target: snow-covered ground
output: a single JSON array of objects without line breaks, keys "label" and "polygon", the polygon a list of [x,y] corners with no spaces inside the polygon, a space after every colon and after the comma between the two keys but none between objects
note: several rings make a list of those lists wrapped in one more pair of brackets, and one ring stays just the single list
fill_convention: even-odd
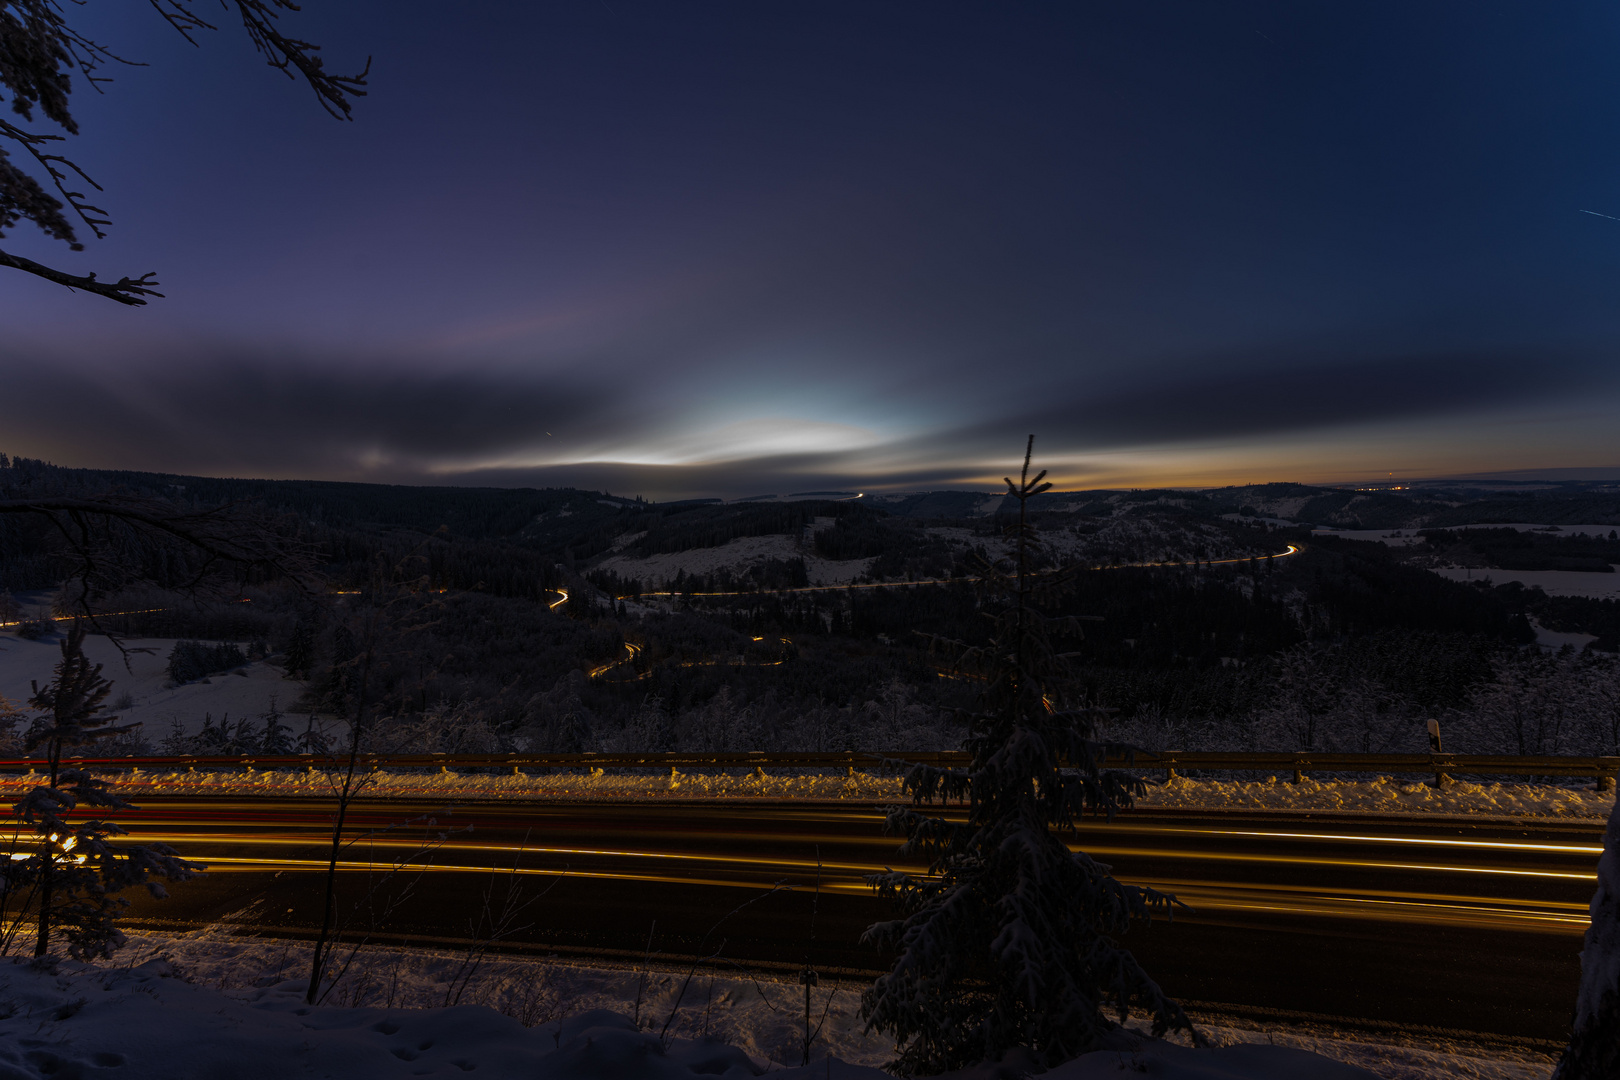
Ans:
[{"label": "snow-covered ground", "polygon": [[[1597,819],[1607,816],[1616,798],[1593,788],[1544,784],[1457,782],[1438,790],[1416,776],[1360,780],[1306,779],[1296,784],[1278,776],[1250,782],[1179,778],[1152,785],[1136,805],[1147,809],[1322,811],[1376,814],[1442,814]],[[689,773],[653,774],[611,774],[596,771],[525,774],[381,771],[372,775],[367,797],[474,799],[782,799],[866,802],[900,801],[905,798],[899,777],[869,774],[727,775]],[[304,770],[154,771],[137,769],[116,773],[117,790],[137,798],[142,792],[326,795],[331,791],[325,773]],[[11,799],[36,780],[24,775],[0,775],[0,799]]]},{"label": "snow-covered ground", "polygon": [[1184,809],[1325,811],[1382,814],[1445,814],[1602,819],[1616,802],[1614,792],[1599,793],[1592,787],[1566,787],[1548,784],[1455,782],[1441,789],[1419,776],[1385,777],[1368,780],[1318,780],[1307,777],[1296,784],[1278,776],[1256,781],[1222,781],[1178,777],[1151,788],[1137,806]]},{"label": "snow-covered ground", "polygon": [[1556,651],[1567,645],[1579,651],[1592,642],[1598,640],[1598,635],[1550,630],[1542,626],[1537,619],[1532,617],[1528,620],[1535,634],[1535,643],[1542,648]]},{"label": "snow-covered ground", "polygon": [[[9,1080],[64,1078],[283,1080],[289,1077],[479,1076],[607,1080],[689,1080],[700,1075],[745,1080],[768,1071],[803,1080],[887,1080],[877,1067],[890,1056],[891,1046],[863,1030],[857,1014],[860,984],[827,978],[813,990],[811,1065],[804,1061],[804,995],[797,978],[738,972],[721,977],[660,961],[614,968],[496,955],[472,966],[468,953],[433,949],[366,949],[315,1008],[304,1005],[308,953],[303,943],[236,937],[219,928],[178,936],[137,936],[117,961],[99,966],[0,961],[0,1075]],[[1323,1028],[1257,1027],[1218,1021],[1199,1025],[1217,1049],[1201,1050],[1148,1040],[1137,1029],[1120,1033],[1116,1047],[1084,1056],[1047,1073],[1054,1080],[1078,1080],[1141,1073],[1177,1080],[1439,1080],[1452,1077],[1539,1080],[1551,1073],[1548,1055],[1408,1035],[1380,1041]],[[982,1067],[958,1075],[961,1080],[990,1080],[997,1071]]]},{"label": "snow-covered ground", "polygon": [[[105,704],[123,723],[142,722],[144,738],[156,744],[169,733],[172,721],[179,721],[189,735],[196,733],[209,713],[217,723],[227,713],[231,719],[256,718],[270,710],[272,698],[284,712],[304,691],[305,683],[287,680],[281,671],[263,662],[253,662],[238,671],[179,686],[169,686],[167,666],[176,638],[120,639],[128,655],[128,669],[123,655],[106,636],[88,635],[83,648],[91,661],[103,665],[102,675],[113,683]],[[0,634],[0,697],[21,708],[32,694],[31,681],[48,682],[61,655],[57,638],[31,641],[9,634]],[[133,699],[133,704],[119,704],[126,693]]]}]

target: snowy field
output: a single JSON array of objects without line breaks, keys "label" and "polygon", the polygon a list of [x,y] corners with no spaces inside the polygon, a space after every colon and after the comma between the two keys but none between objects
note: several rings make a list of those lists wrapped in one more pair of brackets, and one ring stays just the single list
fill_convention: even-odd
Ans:
[{"label": "snowy field", "polygon": [[[698,1075],[743,1080],[769,1072],[806,1080],[886,1080],[887,1042],[863,1031],[857,1015],[860,983],[825,978],[812,992],[810,1065],[804,1068],[804,992],[796,978],[734,972],[724,978],[658,960],[616,968],[435,949],[366,949],[315,1008],[303,1004],[309,954],[302,943],[235,937],[219,928],[174,936],[136,936],[116,962],[95,966],[63,961],[52,970],[20,961],[0,961],[0,1075],[9,1080],[102,1076],[122,1080],[281,1080],[292,1077],[482,1076],[595,1080],[690,1080]],[[1083,1056],[1046,1074],[1054,1080],[1086,1080],[1144,1073],[1176,1080],[1433,1080],[1456,1077],[1490,1080],[1540,1080],[1550,1075],[1552,1059],[1543,1052],[1412,1035],[1381,1037],[1279,1025],[1257,1028],[1193,1015],[1216,1049],[1202,1050],[1144,1039],[1139,1029],[1119,1033],[1116,1047]],[[980,1067],[955,1076],[962,1080],[992,1080],[996,1070]]]},{"label": "snowy field", "polygon": [[[1392,815],[1472,815],[1601,820],[1614,804],[1614,793],[1599,793],[1591,786],[1458,781],[1440,790],[1429,785],[1422,776],[1361,780],[1305,779],[1297,784],[1276,776],[1247,782],[1178,778],[1152,785],[1137,806],[1160,809],[1314,811]],[[651,800],[738,799],[875,802],[905,801],[899,777],[869,774],[725,775],[673,772],[669,774],[610,774],[596,771],[526,774],[381,771],[372,774],[366,797],[422,799],[647,799]],[[136,769],[112,773],[118,790],[135,798],[144,792],[327,796],[331,788],[323,772],[298,770],[154,771]],[[0,798],[13,799],[38,779],[16,774],[0,776]]]},{"label": "snowy field", "polygon": [[[285,679],[281,671],[262,662],[251,663],[237,671],[179,686],[168,686],[167,664],[176,638],[120,639],[128,653],[129,668],[125,667],[125,656],[105,636],[91,635],[85,638],[84,649],[91,662],[103,665],[103,674],[113,685],[105,704],[123,723],[142,722],[144,738],[155,744],[169,734],[173,721],[179,721],[188,735],[197,733],[205,716],[255,719],[269,711],[273,699],[283,712],[304,692],[304,683]],[[0,636],[0,695],[15,706],[23,706],[32,694],[31,681],[47,683],[62,655],[57,638],[33,642],[8,633]],[[134,704],[120,703],[126,693]]]},{"label": "snowy field", "polygon": [[[825,559],[816,554],[813,547],[796,536],[769,535],[737,538],[719,546],[641,557],[624,554],[613,555],[596,564],[596,568],[640,581],[644,589],[657,589],[674,580],[678,572],[684,571],[687,575],[707,575],[726,569],[737,575],[754,566],[776,561],[804,560],[809,583],[816,586],[847,584],[867,574],[876,557],[837,561]],[[817,519],[817,525],[831,524],[832,518]]]},{"label": "snowy field", "polygon": [[[1574,571],[1515,571],[1489,568],[1439,567],[1431,571],[1450,580],[1463,582],[1488,581],[1494,584],[1517,582],[1527,587],[1539,587],[1550,596],[1573,596],[1600,599],[1620,598],[1620,572],[1609,573]],[[1388,546],[1401,547],[1424,543],[1414,530],[1354,530],[1327,528],[1315,528],[1312,535],[1334,536],[1357,540],[1381,542]],[[1612,525],[1572,525],[1553,527],[1517,523],[1456,527],[1456,532],[1472,528],[1511,528],[1521,532],[1536,531],[1551,536],[1572,536],[1581,535],[1607,537],[1616,527]],[[1538,643],[1555,647],[1563,642],[1540,639],[1544,632],[1538,632]]]},{"label": "snowy field", "polygon": [[1528,620],[1535,634],[1535,642],[1540,648],[1556,651],[1567,645],[1578,652],[1582,650],[1593,641],[1599,640],[1597,635],[1578,632],[1555,631],[1542,626],[1536,618],[1532,617]]}]

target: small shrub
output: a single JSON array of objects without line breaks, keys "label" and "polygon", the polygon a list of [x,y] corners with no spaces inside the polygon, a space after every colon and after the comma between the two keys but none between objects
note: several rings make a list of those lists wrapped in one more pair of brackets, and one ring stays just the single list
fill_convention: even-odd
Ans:
[{"label": "small shrub", "polygon": [[49,619],[32,619],[21,622],[15,631],[19,637],[32,641],[39,640],[53,633],[55,629],[54,622]]},{"label": "small shrub", "polygon": [[215,673],[227,671],[245,665],[248,661],[241,647],[233,643],[222,643],[211,645],[196,641],[178,641],[170,654],[168,669],[170,679],[177,684],[189,683]]}]

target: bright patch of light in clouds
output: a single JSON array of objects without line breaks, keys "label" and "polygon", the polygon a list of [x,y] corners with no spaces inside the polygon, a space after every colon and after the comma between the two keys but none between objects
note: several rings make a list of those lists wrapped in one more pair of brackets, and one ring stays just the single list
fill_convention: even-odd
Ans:
[{"label": "bright patch of light in clouds", "polygon": [[840,454],[873,448],[884,441],[882,436],[868,428],[832,422],[786,417],[767,417],[727,423],[715,428],[684,429],[649,437],[629,437],[584,448],[563,446],[536,448],[534,452],[510,455],[496,460],[441,465],[436,472],[449,473],[478,469],[530,468],[594,462],[608,462],[658,466],[711,464],[765,457]]},{"label": "bright patch of light in clouds", "polygon": [[650,464],[696,464],[766,456],[841,453],[875,446],[883,439],[875,432],[866,428],[831,422],[781,417],[734,422],[714,430],[685,432],[655,443],[627,446],[621,460]]}]

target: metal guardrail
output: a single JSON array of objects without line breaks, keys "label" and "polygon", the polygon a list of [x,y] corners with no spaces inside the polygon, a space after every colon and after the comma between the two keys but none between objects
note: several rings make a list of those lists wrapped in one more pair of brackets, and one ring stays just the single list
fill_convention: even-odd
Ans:
[{"label": "metal guardrail", "polygon": [[[1297,782],[1310,773],[1422,774],[1437,776],[1443,784],[1451,774],[1596,779],[1600,791],[1612,790],[1620,767],[1620,756],[1506,756],[1433,753],[1404,755],[1295,752],[1162,752],[1138,752],[1132,757],[1110,759],[1109,765],[1144,770],[1164,770],[1168,779],[1180,771],[1291,772]],[[969,755],[963,751],[889,752],[811,752],[496,754],[360,754],[358,763],[365,768],[604,769],[748,769],[896,770],[907,762],[957,768],[969,764]],[[100,768],[205,769],[326,769],[347,761],[346,755],[268,755],[212,756],[174,756],[110,758],[75,757],[63,759],[64,764]],[[34,771],[43,763],[40,759],[0,759],[0,774]]]},{"label": "metal guardrail", "polygon": [[[882,768],[886,760],[932,764],[948,767],[966,765],[970,757],[964,752],[733,752],[729,753],[401,754],[358,754],[359,765],[370,768],[663,769],[721,768],[730,769],[803,768],[835,769]],[[327,768],[348,762],[347,754],[314,755],[258,755],[216,756],[196,755],[109,758],[63,757],[63,763],[101,768],[159,768],[182,769],[215,768]],[[0,773],[38,769],[42,759],[0,759]]]}]

